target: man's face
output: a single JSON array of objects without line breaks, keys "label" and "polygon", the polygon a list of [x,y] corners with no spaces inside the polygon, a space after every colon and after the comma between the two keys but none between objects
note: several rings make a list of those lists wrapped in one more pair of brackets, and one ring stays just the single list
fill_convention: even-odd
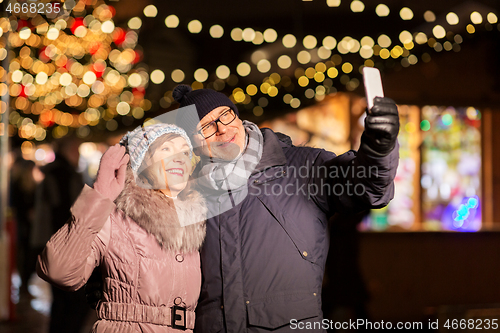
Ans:
[{"label": "man's face", "polygon": [[[245,144],[245,130],[241,121],[237,115],[236,117],[232,122],[227,125],[217,122],[217,132],[210,137],[205,139],[200,133],[194,135],[196,145],[200,147],[203,155],[230,161],[239,155],[239,153],[243,151]],[[201,120],[197,127],[197,132],[199,130],[211,122],[219,118],[223,113],[230,108],[226,106],[222,106],[216,108],[204,117]]]}]

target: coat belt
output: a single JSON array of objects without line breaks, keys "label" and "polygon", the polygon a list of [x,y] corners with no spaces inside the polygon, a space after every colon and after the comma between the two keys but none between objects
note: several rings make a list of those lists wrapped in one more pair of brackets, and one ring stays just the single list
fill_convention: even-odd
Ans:
[{"label": "coat belt", "polygon": [[[172,309],[165,306],[159,307],[137,304],[133,304],[113,302],[100,302],[97,311],[97,318],[102,319],[129,322],[147,323],[166,326],[172,326]],[[194,329],[195,319],[195,312],[191,310],[186,309],[186,329]]]}]

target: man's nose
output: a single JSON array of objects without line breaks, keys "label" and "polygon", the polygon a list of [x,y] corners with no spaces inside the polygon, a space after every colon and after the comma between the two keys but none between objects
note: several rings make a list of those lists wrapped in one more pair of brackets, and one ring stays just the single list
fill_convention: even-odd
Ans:
[{"label": "man's nose", "polygon": [[218,133],[223,134],[225,134],[227,130],[227,126],[223,124],[220,122],[217,123],[218,127],[217,125],[218,131]]}]

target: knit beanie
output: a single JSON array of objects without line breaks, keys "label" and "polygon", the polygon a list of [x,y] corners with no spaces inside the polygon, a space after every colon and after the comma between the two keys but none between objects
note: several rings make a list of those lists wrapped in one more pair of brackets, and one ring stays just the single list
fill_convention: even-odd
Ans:
[{"label": "knit beanie", "polygon": [[123,136],[120,143],[126,147],[130,157],[130,163],[135,175],[136,174],[144,159],[147,151],[154,142],[163,135],[172,133],[180,136],[186,140],[190,150],[190,158],[192,158],[192,152],[193,148],[190,140],[185,131],[181,128],[172,124],[158,123],[160,124],[155,124],[144,127],[140,126]]},{"label": "knit beanie", "polygon": [[217,107],[224,106],[228,106],[239,116],[238,108],[234,104],[227,96],[222,93],[209,89],[202,89],[192,90],[191,86],[182,84],[175,87],[172,93],[173,98],[180,103],[180,108],[195,104],[198,118],[196,119],[192,113],[179,111],[177,118],[176,123],[183,127],[187,132],[191,136],[200,120]]}]

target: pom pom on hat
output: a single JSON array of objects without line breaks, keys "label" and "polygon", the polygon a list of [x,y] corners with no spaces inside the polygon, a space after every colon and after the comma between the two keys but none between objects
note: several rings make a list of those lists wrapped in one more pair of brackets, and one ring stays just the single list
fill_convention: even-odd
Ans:
[{"label": "pom pom on hat", "polygon": [[183,84],[176,86],[172,93],[172,98],[173,96],[174,100],[180,103],[182,103],[182,101],[186,95],[187,94],[188,94],[193,91],[192,90],[191,86]]}]

